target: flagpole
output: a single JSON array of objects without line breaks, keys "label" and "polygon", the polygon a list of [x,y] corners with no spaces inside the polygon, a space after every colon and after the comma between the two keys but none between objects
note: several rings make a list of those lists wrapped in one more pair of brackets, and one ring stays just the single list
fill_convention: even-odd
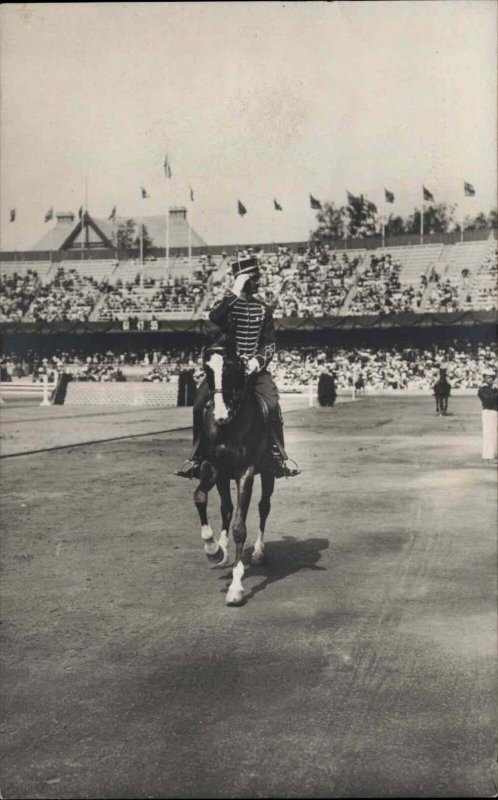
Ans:
[{"label": "flagpole", "polygon": [[384,205],[384,210],[382,220],[382,248],[386,247],[385,246],[385,224],[387,213],[387,203],[385,200]]},{"label": "flagpole", "polygon": [[87,218],[88,210],[88,180],[85,176],[85,202],[84,217],[83,217],[85,229],[85,246],[87,250],[89,245],[88,238],[88,222]]},{"label": "flagpole", "polygon": [[115,260],[117,263],[118,259],[118,252],[117,229],[117,209],[116,206],[114,210],[113,223],[113,232],[115,248]]},{"label": "flagpole", "polygon": [[420,223],[420,243],[423,244],[424,236],[424,199],[422,195],[422,209]]},{"label": "flagpole", "polygon": [[188,217],[187,221],[188,225],[188,253],[189,271],[190,275],[192,271],[192,233],[191,216],[190,212],[193,206],[193,197],[192,188],[189,184],[190,209],[188,209],[188,202],[187,205],[187,213]]}]

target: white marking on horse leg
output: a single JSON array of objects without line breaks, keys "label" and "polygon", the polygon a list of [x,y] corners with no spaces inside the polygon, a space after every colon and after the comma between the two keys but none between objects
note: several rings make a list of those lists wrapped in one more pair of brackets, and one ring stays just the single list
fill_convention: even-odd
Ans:
[{"label": "white marking on horse leg", "polygon": [[229,539],[227,530],[222,530],[220,537],[218,541],[219,546],[222,548],[224,555],[223,561],[221,562],[219,566],[223,567],[227,565],[229,560],[229,555],[228,551]]},{"label": "white marking on horse leg", "polygon": [[233,578],[228,590],[226,598],[226,603],[229,605],[238,605],[242,602],[244,594],[244,589],[242,584],[242,580],[245,571],[243,562],[239,561],[235,566],[232,573]]},{"label": "white marking on horse leg", "polygon": [[218,353],[213,353],[210,358],[206,363],[213,372],[215,392],[214,397],[214,415],[216,422],[218,422],[226,420],[228,416],[228,410],[226,406],[221,393],[222,387],[223,357]]},{"label": "white marking on horse leg", "polygon": [[260,530],[255,543],[253,552],[251,558],[251,562],[255,565],[261,564],[264,560],[264,551],[265,547],[264,542],[264,532]]},{"label": "white marking on horse leg", "polygon": [[212,530],[210,525],[202,525],[201,530],[201,536],[203,540],[204,544],[204,549],[207,555],[214,555],[218,549],[218,545],[214,539]]}]

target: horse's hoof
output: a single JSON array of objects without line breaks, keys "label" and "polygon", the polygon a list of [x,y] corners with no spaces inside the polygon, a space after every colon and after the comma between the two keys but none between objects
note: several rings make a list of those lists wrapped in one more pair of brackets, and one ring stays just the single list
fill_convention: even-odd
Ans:
[{"label": "horse's hoof", "polygon": [[251,556],[251,563],[252,565],[257,566],[263,564],[265,560],[265,556],[264,552],[253,552]]},{"label": "horse's hoof", "polygon": [[216,550],[212,553],[206,552],[206,555],[211,568],[220,566],[224,563],[226,563],[227,555],[226,551],[222,548],[218,546]]},{"label": "horse's hoof", "polygon": [[221,561],[217,563],[211,563],[210,565],[210,569],[219,569],[223,568],[227,566],[229,562],[229,556],[228,551],[222,549],[223,551],[223,557]]},{"label": "horse's hoof", "polygon": [[243,604],[244,598],[244,589],[238,590],[229,590],[226,597],[226,604],[230,606],[239,606]]}]

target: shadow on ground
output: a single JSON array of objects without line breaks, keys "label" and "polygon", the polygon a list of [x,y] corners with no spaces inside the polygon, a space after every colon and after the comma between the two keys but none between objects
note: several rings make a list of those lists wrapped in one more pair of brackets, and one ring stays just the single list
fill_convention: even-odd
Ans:
[{"label": "shadow on ground", "polygon": [[[265,562],[259,566],[250,565],[250,572],[251,576],[260,576],[264,579],[251,589],[247,590],[244,599],[245,604],[270,585],[287,578],[304,569],[319,571],[326,571],[325,567],[318,565],[322,552],[329,548],[329,539],[315,537],[305,540],[300,540],[293,536],[284,536],[281,540],[273,541],[265,544]],[[244,563],[249,564],[254,547],[248,547],[244,552]],[[222,575],[219,579],[231,581],[231,568],[229,573]],[[222,591],[226,593],[228,585]]]}]

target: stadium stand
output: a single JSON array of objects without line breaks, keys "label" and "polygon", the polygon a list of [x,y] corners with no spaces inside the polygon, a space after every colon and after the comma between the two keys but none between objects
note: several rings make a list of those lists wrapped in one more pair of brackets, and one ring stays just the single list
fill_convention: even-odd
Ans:
[{"label": "stadium stand", "polygon": [[[279,348],[270,368],[281,391],[303,389],[323,372],[335,373],[338,389],[351,388],[358,378],[362,377],[367,390],[384,389],[430,389],[438,376],[439,369],[443,364],[447,369],[449,380],[454,388],[475,389],[481,384],[484,370],[498,368],[496,348],[490,345],[456,340],[444,346],[408,347],[395,346],[385,347],[343,347],[308,345]],[[172,347],[136,352],[125,352],[117,356],[111,352],[89,355],[76,351],[60,351],[42,359],[38,354],[31,352],[21,356],[11,353],[4,356],[1,362],[2,369],[11,375],[19,377],[31,376],[33,380],[40,380],[41,376],[54,370],[71,373],[78,382],[123,382],[170,383],[178,378],[182,370],[193,369],[197,384],[203,379],[200,348],[178,348]]]},{"label": "stadium stand", "polygon": [[63,267],[59,267],[53,280],[40,287],[25,316],[25,320],[41,320],[45,321],[64,320],[88,320],[103,287],[96,282],[93,278],[81,275],[76,269],[65,270]]},{"label": "stadium stand", "polygon": [[21,320],[38,292],[41,284],[37,271],[28,268],[22,275],[15,272],[0,275],[0,322],[9,321],[17,321]]},{"label": "stadium stand", "polygon": [[498,252],[493,248],[487,255],[478,270],[464,295],[461,305],[464,310],[476,309],[489,310],[497,309],[498,272],[497,263]]}]

